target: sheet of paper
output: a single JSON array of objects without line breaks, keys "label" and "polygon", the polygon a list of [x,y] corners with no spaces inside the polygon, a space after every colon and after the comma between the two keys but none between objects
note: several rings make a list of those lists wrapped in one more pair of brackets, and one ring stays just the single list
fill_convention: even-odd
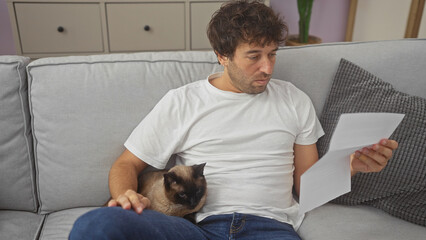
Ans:
[{"label": "sheet of paper", "polygon": [[405,116],[404,114],[386,113],[352,113],[350,114],[342,114],[332,136],[330,143],[328,152],[316,163],[301,176],[300,194],[299,203],[300,204],[299,213],[302,214],[324,204],[333,199],[350,191],[351,189],[350,162],[350,155],[355,151],[379,142],[383,138],[389,138]]}]

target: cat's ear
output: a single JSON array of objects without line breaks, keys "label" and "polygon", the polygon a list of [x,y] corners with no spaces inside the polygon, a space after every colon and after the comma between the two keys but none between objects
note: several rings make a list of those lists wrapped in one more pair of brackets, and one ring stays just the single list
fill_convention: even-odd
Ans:
[{"label": "cat's ear", "polygon": [[173,172],[166,172],[168,173],[164,173],[164,185],[167,190],[171,189],[170,188],[170,185],[177,182],[177,175]]},{"label": "cat's ear", "polygon": [[207,163],[202,163],[204,164],[194,165],[193,166],[194,176],[198,177],[203,176],[204,176],[203,171],[204,173],[204,168],[206,164]]}]

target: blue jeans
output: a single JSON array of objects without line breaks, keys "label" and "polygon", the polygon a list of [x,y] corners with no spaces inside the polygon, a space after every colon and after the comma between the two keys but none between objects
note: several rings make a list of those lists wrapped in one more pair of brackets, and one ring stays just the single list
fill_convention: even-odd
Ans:
[{"label": "blue jeans", "polygon": [[151,210],[144,210],[141,216],[130,210],[124,210],[118,207],[103,207],[87,213],[82,216],[76,221],[70,234],[69,239],[73,240],[78,239],[138,239],[161,240],[165,239],[182,240],[216,240],[235,239],[258,240],[288,239],[301,240],[291,225],[271,219],[251,215],[236,213],[232,214],[218,215],[208,217],[196,225],[182,218],[170,216]]}]

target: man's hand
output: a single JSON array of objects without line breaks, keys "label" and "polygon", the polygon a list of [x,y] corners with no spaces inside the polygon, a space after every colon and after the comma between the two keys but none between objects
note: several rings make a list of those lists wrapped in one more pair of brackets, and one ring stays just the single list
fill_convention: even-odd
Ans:
[{"label": "man's hand", "polygon": [[382,139],[379,143],[375,144],[370,147],[366,147],[358,151],[351,155],[351,172],[352,176],[359,172],[378,172],[384,169],[392,155],[394,150],[397,149],[398,145],[397,141],[386,139]]},{"label": "man's hand", "polygon": [[138,214],[142,213],[143,209],[150,206],[150,200],[142,195],[136,192],[138,185],[138,174],[144,169],[148,166],[148,165],[132,153],[126,149],[114,163],[111,168],[109,176],[109,185],[110,191],[112,198],[108,203],[108,207],[120,206],[124,209],[128,210],[132,209]]},{"label": "man's hand", "polygon": [[118,196],[117,199],[111,199],[108,203],[108,207],[115,207],[120,206],[124,209],[128,210],[133,209],[136,213],[141,214],[143,210],[144,209],[149,207],[151,203],[149,199],[138,193],[132,190],[127,190],[125,193]]}]

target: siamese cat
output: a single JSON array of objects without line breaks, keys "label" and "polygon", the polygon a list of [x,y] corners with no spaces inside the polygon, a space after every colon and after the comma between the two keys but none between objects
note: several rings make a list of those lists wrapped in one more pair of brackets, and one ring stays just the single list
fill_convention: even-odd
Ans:
[{"label": "siamese cat", "polygon": [[183,166],[181,165],[175,166],[169,170],[162,170],[141,174],[138,180],[138,192],[149,199],[151,202],[149,209],[155,210],[163,213],[167,215],[183,217],[185,216],[191,220],[191,216],[187,215],[197,212],[205,203],[207,195],[207,184],[203,173],[205,164],[189,166]]}]

